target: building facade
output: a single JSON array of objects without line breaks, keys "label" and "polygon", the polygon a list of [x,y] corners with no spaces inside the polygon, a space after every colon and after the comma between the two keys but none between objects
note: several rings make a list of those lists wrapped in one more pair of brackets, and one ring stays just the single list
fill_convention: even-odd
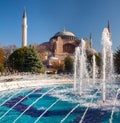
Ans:
[{"label": "building facade", "polygon": [[[74,34],[71,32],[64,29],[64,30],[58,32],[53,36],[50,38],[49,42],[46,42],[37,46],[37,51],[39,52],[43,62],[44,62],[46,66],[47,64],[47,67],[51,67],[55,64],[64,64],[64,59],[68,56],[72,57],[73,59],[74,57],[75,48],[80,45],[81,40]],[[90,42],[89,44],[87,39],[84,39],[86,43],[86,51],[89,53],[97,53],[92,47],[92,37],[90,33]]]},{"label": "building facade", "polygon": [[75,49],[76,46],[79,46],[80,42],[80,41],[72,32],[66,31],[64,28],[64,30],[57,33],[51,38],[50,39],[49,41],[51,50],[53,56],[57,58],[61,61],[64,60],[65,57],[69,55],[72,56],[73,56]]}]

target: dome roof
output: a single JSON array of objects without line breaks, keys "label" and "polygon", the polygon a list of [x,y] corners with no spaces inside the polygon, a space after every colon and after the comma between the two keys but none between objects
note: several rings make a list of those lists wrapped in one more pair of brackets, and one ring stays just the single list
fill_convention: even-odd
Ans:
[{"label": "dome roof", "polygon": [[64,30],[59,32],[55,34],[55,37],[60,36],[72,36],[76,37],[72,32],[66,31],[64,28]]},{"label": "dome roof", "polygon": [[98,55],[97,51],[96,50],[92,48],[88,48],[87,50],[86,48],[87,53],[92,55],[96,55],[94,54]]}]

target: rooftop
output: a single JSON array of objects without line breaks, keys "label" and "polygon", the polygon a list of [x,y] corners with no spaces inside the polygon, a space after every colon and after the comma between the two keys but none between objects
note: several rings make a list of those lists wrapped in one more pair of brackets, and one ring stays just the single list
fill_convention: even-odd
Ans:
[{"label": "rooftop", "polygon": [[64,29],[64,30],[61,31],[56,33],[54,36],[56,37],[61,36],[72,36],[76,37],[73,33],[68,31]]}]

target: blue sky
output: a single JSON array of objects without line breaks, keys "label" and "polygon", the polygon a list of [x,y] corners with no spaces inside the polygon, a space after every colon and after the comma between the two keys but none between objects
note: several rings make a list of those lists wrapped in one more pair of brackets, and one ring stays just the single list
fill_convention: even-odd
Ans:
[{"label": "blue sky", "polygon": [[32,44],[34,43],[39,44],[43,42],[49,41],[50,37],[51,37],[57,32],[66,28],[66,30],[73,32],[76,36],[80,38],[84,38],[85,37],[89,39],[89,34],[92,33],[93,42],[93,46],[96,50],[100,51],[101,47],[101,37],[103,29],[108,26],[107,25],[108,19],[110,19],[110,23],[112,36],[113,46],[113,50],[115,50],[120,44],[120,13],[119,15],[120,9],[120,0],[0,0],[0,45],[5,46],[11,45],[15,44],[17,47],[21,47],[21,35],[22,31],[21,27],[22,23],[22,18],[24,7],[25,6],[26,7],[28,22],[28,44]]}]

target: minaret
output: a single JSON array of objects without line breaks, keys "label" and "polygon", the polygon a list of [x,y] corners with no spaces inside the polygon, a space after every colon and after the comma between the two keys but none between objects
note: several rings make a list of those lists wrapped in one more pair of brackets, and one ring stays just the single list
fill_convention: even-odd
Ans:
[{"label": "minaret", "polygon": [[22,47],[28,46],[27,45],[27,21],[26,10],[24,9],[22,21]]},{"label": "minaret", "polygon": [[66,30],[64,26],[63,32],[66,32]]},{"label": "minaret", "polygon": [[108,19],[108,28],[107,26],[109,33],[111,32],[110,27],[110,23]]},{"label": "minaret", "polygon": [[92,34],[90,32],[90,48],[92,48]]}]

